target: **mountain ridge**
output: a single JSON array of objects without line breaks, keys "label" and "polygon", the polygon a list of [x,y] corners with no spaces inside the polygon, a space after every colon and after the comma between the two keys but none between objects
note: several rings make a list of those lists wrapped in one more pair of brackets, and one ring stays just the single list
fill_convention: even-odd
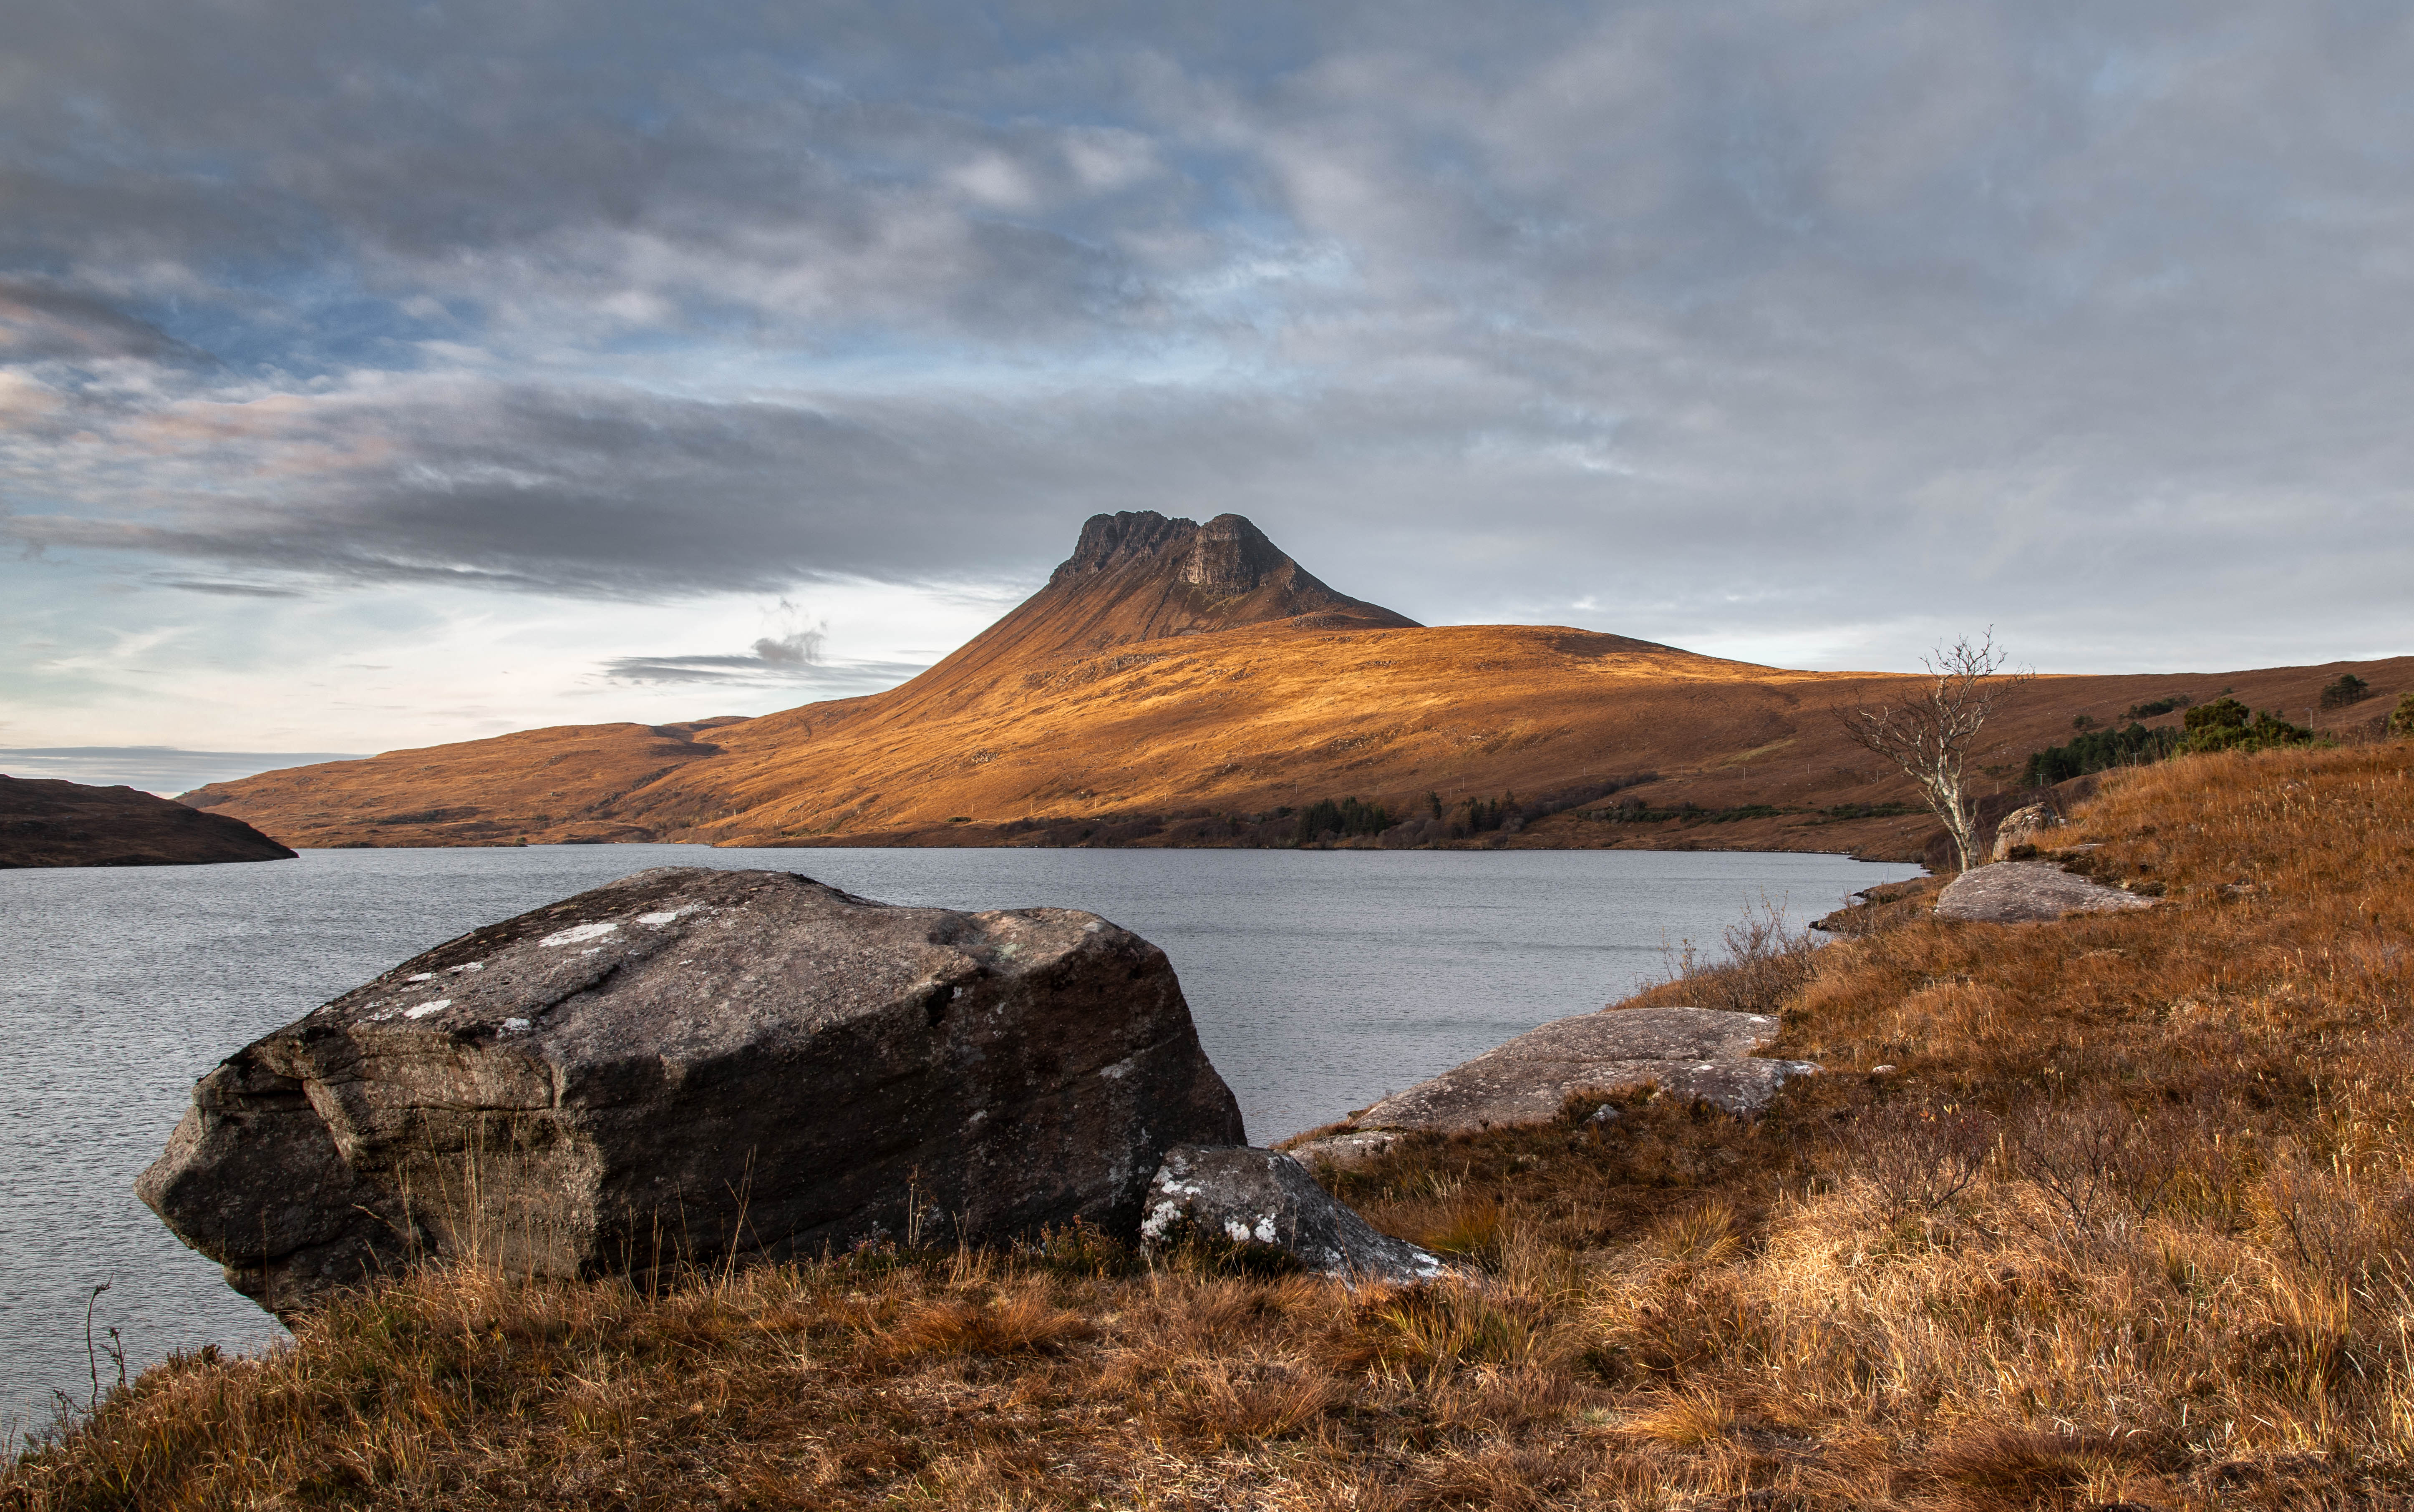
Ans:
[{"label": "mountain ridge", "polygon": [[[1635,792],[1619,816],[1557,814],[1518,834],[1466,838],[1463,843],[1839,851],[1917,859],[1932,828],[1906,781],[1852,745],[1830,708],[1901,696],[1916,674],[1801,672],[1731,661],[1646,641],[1559,626],[1426,626],[1325,586],[1238,514],[1197,523],[1130,511],[1094,517],[1044,587],[955,652],[899,688],[738,720],[558,727],[261,775],[185,795],[296,846],[514,844],[665,840],[729,845],[904,844],[1255,844],[1285,832],[1271,817],[1350,795],[1401,813],[1517,794]],[[2338,664],[2219,674],[2038,677],[1990,726],[1974,763],[1982,779],[2006,787],[2030,751],[2068,739],[2075,715],[2109,723],[2130,706],[2176,692],[2237,697],[2309,718]],[[2414,658],[2353,664],[2379,691],[2414,685]],[[2315,723],[2345,733],[2370,710],[2327,712]]]}]

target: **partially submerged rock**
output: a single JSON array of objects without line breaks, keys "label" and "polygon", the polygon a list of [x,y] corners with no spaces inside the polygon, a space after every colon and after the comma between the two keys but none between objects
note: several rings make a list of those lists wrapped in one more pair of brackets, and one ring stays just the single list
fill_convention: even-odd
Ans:
[{"label": "partially submerged rock", "polygon": [[1140,1228],[1143,1244],[1155,1250],[1195,1236],[1278,1250],[1313,1271],[1354,1279],[1412,1282],[1436,1279],[1450,1273],[1450,1266],[1423,1248],[1375,1230],[1362,1217],[1326,1193],[1290,1155],[1257,1148],[1207,1148],[1185,1146],[1170,1149],[1151,1186]]},{"label": "partially submerged rock", "polygon": [[707,1260],[734,1252],[798,1255],[888,1235],[984,1239],[1080,1220],[1129,1236],[1147,1188],[1169,1146],[1242,1140],[1238,1104],[1204,1056],[1172,969],[1155,946],[1091,914],[1048,908],[975,913],[879,905],[788,873],[660,867],[448,941],[247,1046],[198,1083],[192,1107],[136,1190],[186,1242],[225,1264],[231,1284],[283,1316],[410,1253],[491,1257],[515,1269],[559,1277]]},{"label": "partially submerged rock", "polygon": [[1427,1131],[1446,1134],[1551,1120],[1575,1092],[1613,1092],[1651,1082],[1677,1097],[1704,1100],[1739,1117],[1758,1113],[1788,1079],[1820,1070],[1813,1062],[1760,1059],[1751,1054],[1775,1040],[1780,1026],[1774,1016],[1687,1007],[1652,1007],[1605,1011],[1547,1022],[1443,1075],[1386,1098],[1350,1118],[1351,1128],[1294,1147],[1298,1158],[1351,1164],[1382,1152],[1376,1139],[1385,1132]]},{"label": "partially submerged rock", "polygon": [[2053,922],[2069,913],[2152,908],[2150,900],[2065,871],[2049,862],[2007,861],[1966,871],[1943,889],[1934,911],[1939,917],[1973,922],[2011,923]]}]

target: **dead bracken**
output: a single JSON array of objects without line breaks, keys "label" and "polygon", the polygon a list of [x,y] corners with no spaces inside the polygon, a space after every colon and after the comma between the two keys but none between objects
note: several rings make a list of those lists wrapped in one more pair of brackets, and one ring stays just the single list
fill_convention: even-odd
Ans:
[{"label": "dead bracken", "polygon": [[2050,841],[2104,882],[2158,882],[2158,906],[2019,926],[1950,921],[1906,904],[1820,951],[1693,971],[1639,1001],[1773,1009],[1784,1026],[1769,1054],[1821,1062],[1752,1122],[1641,1090],[1524,1128],[1412,1135],[1330,1181],[1378,1227],[1471,1267],[1467,1279],[1354,1289],[1200,1247],[1147,1260],[1081,1227],[1016,1249],[867,1250],[813,1262],[712,1271],[652,1292],[620,1281],[517,1282],[472,1261],[426,1267],[342,1298],[262,1359],[193,1356],[157,1367],[59,1430],[0,1474],[0,1506],[1129,1507],[1180,1508],[2383,1506],[2414,1499],[2414,1268],[2405,1257],[2414,1225],[2414,746],[2198,756],[2119,775]]}]

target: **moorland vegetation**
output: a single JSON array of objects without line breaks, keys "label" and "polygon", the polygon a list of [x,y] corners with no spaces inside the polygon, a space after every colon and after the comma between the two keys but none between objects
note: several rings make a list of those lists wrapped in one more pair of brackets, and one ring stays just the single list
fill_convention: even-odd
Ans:
[{"label": "moorland vegetation", "polygon": [[1768,916],[1739,926],[1716,965],[1687,958],[1638,1000],[1781,1014],[1778,1055],[1823,1062],[1754,1123],[1641,1092],[1573,1100],[1557,1123],[1408,1141],[1376,1164],[1321,1176],[1379,1226],[1458,1257],[1464,1281],[1351,1289],[1229,1250],[1143,1258],[1090,1232],[1058,1233],[1013,1253],[915,1245],[695,1276],[671,1288],[516,1280],[478,1260],[419,1269],[343,1298],[264,1357],[181,1356],[105,1392],[0,1474],[6,1508],[860,1506],[2013,1508],[2405,1505],[2414,1487],[2414,744],[2213,750],[2109,774],[2097,798],[2039,843],[2105,881],[2160,887],[2156,908],[2015,927],[1941,921],[1900,887],[1832,922],[1841,938],[1818,950]]}]

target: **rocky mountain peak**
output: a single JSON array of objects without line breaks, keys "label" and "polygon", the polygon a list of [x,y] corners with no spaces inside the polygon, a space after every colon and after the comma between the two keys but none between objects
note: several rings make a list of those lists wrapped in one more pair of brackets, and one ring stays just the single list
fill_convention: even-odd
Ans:
[{"label": "rocky mountain peak", "polygon": [[1183,516],[1170,518],[1151,510],[1093,515],[1085,524],[1074,552],[1051,575],[1051,586],[1146,563],[1157,569],[1169,579],[1221,594],[1249,594],[1287,572],[1329,594],[1246,517],[1233,513],[1219,514],[1202,526]]},{"label": "rocky mountain peak", "polygon": [[1090,653],[1114,645],[1223,630],[1277,621],[1295,621],[1301,630],[1413,628],[1415,620],[1337,592],[1305,571],[1248,519],[1231,512],[1204,523],[1149,511],[1095,514],[1085,522],[1072,555],[1056,568],[1045,587],[916,683],[926,687],[945,684],[976,670],[1034,665],[1066,655]]}]

